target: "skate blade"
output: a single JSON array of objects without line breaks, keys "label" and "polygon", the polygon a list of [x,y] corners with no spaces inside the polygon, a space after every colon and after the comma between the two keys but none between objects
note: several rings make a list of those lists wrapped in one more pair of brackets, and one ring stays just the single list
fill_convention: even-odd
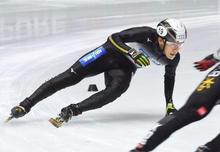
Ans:
[{"label": "skate blade", "polygon": [[14,116],[12,116],[8,117],[5,121],[5,123],[7,123],[14,118],[12,117]]},{"label": "skate blade", "polygon": [[58,118],[53,119],[55,118],[50,118],[49,121],[51,124],[57,128],[61,127],[63,123],[63,121],[62,121]]}]

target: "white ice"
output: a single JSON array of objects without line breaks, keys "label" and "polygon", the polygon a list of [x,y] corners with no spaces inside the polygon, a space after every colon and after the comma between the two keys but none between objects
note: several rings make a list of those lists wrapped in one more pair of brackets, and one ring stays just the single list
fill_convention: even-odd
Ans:
[{"label": "white ice", "polygon": [[[127,152],[135,146],[165,113],[165,101],[163,91],[163,83],[164,67],[153,65],[144,69],[138,70],[132,81],[129,90],[114,102],[99,109],[83,113],[82,115],[74,118],[67,124],[58,129],[49,124],[48,119],[57,115],[62,107],[79,102],[91,95],[87,90],[89,84],[96,83],[100,91],[104,86],[103,74],[85,79],[80,83],[59,92],[37,104],[25,117],[4,124],[4,120],[9,116],[11,108],[28,96],[45,81],[69,68],[81,55],[102,44],[111,33],[135,26],[147,25],[155,27],[157,22],[168,17],[174,17],[180,19],[186,24],[188,31],[188,38],[181,52],[181,61],[178,67],[174,95],[174,102],[179,109],[185,102],[190,94],[205,76],[208,72],[198,72],[193,67],[193,62],[199,60],[219,48],[220,28],[220,0],[187,0],[183,1],[171,0],[163,1],[151,0],[122,1],[109,0],[104,3],[100,0],[92,1],[74,1],[66,0],[62,2],[55,0],[16,1],[6,0],[0,2],[0,100],[0,152],[120,152]],[[203,120],[185,127],[174,134],[165,142],[158,147],[154,152],[192,152],[200,145],[208,141],[219,133],[219,122],[216,116],[220,114],[218,105],[208,117]]]}]

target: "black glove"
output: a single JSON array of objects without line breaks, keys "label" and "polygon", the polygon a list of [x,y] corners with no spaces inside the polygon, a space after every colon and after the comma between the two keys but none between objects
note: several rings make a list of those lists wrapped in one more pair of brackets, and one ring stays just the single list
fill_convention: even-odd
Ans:
[{"label": "black glove", "polygon": [[71,116],[76,116],[82,113],[82,111],[80,110],[78,105],[76,104],[72,104],[68,106],[61,109],[61,113],[58,115],[66,122],[67,122],[73,117]]},{"label": "black glove", "polygon": [[150,61],[149,61],[148,57],[147,57],[142,53],[138,51],[133,48],[129,50],[128,53],[130,57],[131,55],[131,57],[134,61],[134,62],[140,66],[141,67],[147,66],[150,65]]},{"label": "black glove", "polygon": [[11,116],[14,118],[18,118],[24,116],[27,112],[24,107],[20,106],[16,106],[12,108],[11,111]]}]

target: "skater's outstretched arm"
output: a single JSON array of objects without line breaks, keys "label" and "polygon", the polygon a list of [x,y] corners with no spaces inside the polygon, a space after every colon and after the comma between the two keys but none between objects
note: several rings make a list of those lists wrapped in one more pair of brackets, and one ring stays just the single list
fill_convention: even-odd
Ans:
[{"label": "skater's outstretched arm", "polygon": [[169,115],[175,112],[176,112],[176,108],[174,107],[173,100],[173,92],[175,83],[176,69],[180,60],[180,55],[179,53],[177,54],[175,59],[171,61],[170,62],[169,64],[165,66],[164,84],[164,91],[166,102],[166,115]]}]

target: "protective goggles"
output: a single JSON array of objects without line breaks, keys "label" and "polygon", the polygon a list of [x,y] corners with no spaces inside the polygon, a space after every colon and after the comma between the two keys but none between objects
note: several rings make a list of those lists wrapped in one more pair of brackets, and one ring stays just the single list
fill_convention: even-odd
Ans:
[{"label": "protective goggles", "polygon": [[183,46],[184,42],[180,43],[172,42],[168,42],[167,40],[166,44],[170,46],[174,49],[179,49]]}]

